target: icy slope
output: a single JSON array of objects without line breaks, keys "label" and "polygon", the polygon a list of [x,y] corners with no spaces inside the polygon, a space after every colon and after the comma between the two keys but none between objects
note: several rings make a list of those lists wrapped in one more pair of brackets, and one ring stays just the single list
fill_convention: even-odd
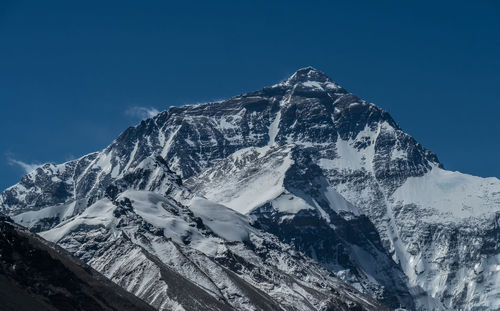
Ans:
[{"label": "icy slope", "polygon": [[[423,176],[410,178],[400,187],[395,191],[391,197],[395,204],[399,205],[403,205],[415,204],[419,206],[423,213],[427,210],[426,216],[422,220],[426,222],[438,222],[444,218],[451,222],[459,222],[467,219],[481,217],[487,217],[498,212],[498,207],[500,204],[500,181],[496,178],[481,178],[457,172],[447,171],[436,167]],[[427,196],[420,196],[423,192]]]},{"label": "icy slope", "polygon": [[[395,221],[400,230],[400,239],[408,246],[405,251],[398,250],[404,258],[401,262],[411,282],[435,296],[442,297],[445,304],[453,306],[474,303],[475,307],[490,310],[500,309],[500,287],[498,283],[500,279],[499,231],[500,181],[495,178],[480,178],[456,172],[450,172],[436,167],[423,176],[410,178],[388,198],[397,217]],[[420,243],[429,239],[436,241],[432,245]],[[419,226],[425,227],[426,231],[414,230]],[[426,196],[418,195],[425,192]]]}]

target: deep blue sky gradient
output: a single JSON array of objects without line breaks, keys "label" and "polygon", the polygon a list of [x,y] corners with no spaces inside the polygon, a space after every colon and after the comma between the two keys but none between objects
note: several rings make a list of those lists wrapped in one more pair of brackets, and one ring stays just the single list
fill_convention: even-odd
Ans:
[{"label": "deep blue sky gradient", "polygon": [[279,82],[299,68],[311,65],[325,72],[335,81],[359,96],[388,110],[401,127],[438,155],[446,168],[482,176],[500,176],[499,156],[500,152],[500,1],[392,1],[146,1],[19,1],[0,1],[0,189],[16,183],[23,174],[21,167],[10,163],[12,159],[30,163],[61,162],[104,148],[127,127],[138,122],[139,118],[126,113],[131,107],[140,106],[163,110],[171,106],[222,99]]}]

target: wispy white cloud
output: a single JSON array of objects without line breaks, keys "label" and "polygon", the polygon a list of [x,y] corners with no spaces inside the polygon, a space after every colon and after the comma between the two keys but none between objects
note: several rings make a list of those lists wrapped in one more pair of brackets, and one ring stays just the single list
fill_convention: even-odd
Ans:
[{"label": "wispy white cloud", "polygon": [[185,104],[187,105],[198,105],[210,103],[221,103],[227,100],[227,97],[226,99],[222,98],[216,98],[214,99],[202,100],[198,100],[193,103],[194,102],[189,102]]},{"label": "wispy white cloud", "polygon": [[18,160],[8,157],[8,163],[13,166],[18,166],[22,168],[26,173],[30,173],[31,172],[40,166],[41,166],[41,164],[35,163],[28,163]]},{"label": "wispy white cloud", "polygon": [[158,114],[159,112],[156,108],[152,107],[147,107],[135,106],[126,110],[125,113],[126,114],[130,116],[142,119],[150,118]]}]

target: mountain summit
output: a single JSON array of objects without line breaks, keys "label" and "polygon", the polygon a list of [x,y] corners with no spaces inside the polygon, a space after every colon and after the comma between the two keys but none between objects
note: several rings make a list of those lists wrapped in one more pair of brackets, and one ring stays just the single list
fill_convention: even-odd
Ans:
[{"label": "mountain summit", "polygon": [[303,68],[302,68],[296,71],[291,77],[287,79],[285,83],[288,84],[294,84],[308,82],[308,81],[315,82],[323,83],[328,82],[333,82],[327,75],[320,71],[310,66],[307,67]]},{"label": "mountain summit", "polygon": [[[1,209],[19,223],[62,246],[123,287],[160,309],[181,307],[193,310],[207,302],[216,310],[235,309],[342,310],[355,306],[367,310],[383,308],[364,294],[395,308],[403,305],[407,310],[470,310],[499,308],[500,278],[497,262],[499,248],[500,180],[493,178],[481,178],[445,170],[435,155],[402,130],[386,111],[355,96],[333,82],[323,73],[311,67],[299,70],[284,82],[220,102],[171,108],[126,130],[111,144],[103,150],[60,165],[47,164],[27,175],[16,185],[3,192],[0,197]],[[193,295],[187,298],[175,291],[177,278]]]}]

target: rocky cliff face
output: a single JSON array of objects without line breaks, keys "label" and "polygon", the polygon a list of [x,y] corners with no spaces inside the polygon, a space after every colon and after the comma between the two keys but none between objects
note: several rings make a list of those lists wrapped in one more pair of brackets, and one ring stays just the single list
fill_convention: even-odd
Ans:
[{"label": "rocky cliff face", "polygon": [[[498,259],[498,216],[500,212],[500,180],[493,178],[485,179],[444,170],[435,154],[427,150],[401,129],[386,111],[351,94],[317,70],[309,67],[298,71],[284,82],[221,102],[172,108],[127,130],[104,150],[61,165],[46,165],[25,176],[20,183],[4,191],[0,198],[1,208],[18,222],[46,235],[78,219],[97,204],[119,207],[129,190],[149,191],[176,202],[173,206],[187,206],[200,211],[192,202],[199,195],[249,217],[265,240],[279,239],[271,249],[281,249],[289,243],[356,288],[394,307],[401,305],[409,309],[435,310],[456,309],[474,310],[499,308]],[[250,271],[240,270],[223,260],[223,267],[237,274],[242,279],[280,303],[279,296],[245,278]],[[74,245],[63,237],[58,242],[84,257],[88,251],[86,238]],[[194,247],[165,233],[169,226],[155,224],[152,217],[147,223],[164,231],[157,236],[171,239],[191,252]],[[120,230],[133,245],[148,249],[141,241],[151,241],[152,237],[136,240],[128,230]],[[227,293],[213,296],[235,307]],[[305,299],[314,308],[319,308],[319,300]],[[212,253],[197,249],[211,260],[218,257]],[[161,259],[159,254],[149,250],[149,254]],[[102,225],[107,229],[116,219]],[[90,230],[83,225],[81,235]],[[262,268],[271,263],[262,262]]]}]

